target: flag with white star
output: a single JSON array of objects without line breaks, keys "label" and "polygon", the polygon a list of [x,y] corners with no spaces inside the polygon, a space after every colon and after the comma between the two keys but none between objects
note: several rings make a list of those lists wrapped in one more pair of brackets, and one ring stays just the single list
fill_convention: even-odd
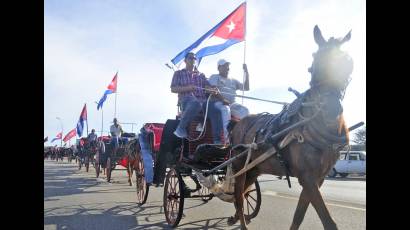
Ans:
[{"label": "flag with white star", "polygon": [[198,65],[202,58],[206,56],[216,54],[237,43],[241,42],[245,40],[245,34],[246,24],[245,20],[246,8],[246,2],[244,2],[230,14],[214,27],[194,43],[184,50],[171,60],[172,63],[177,66],[184,60],[186,54],[190,52],[194,52],[198,60]]}]

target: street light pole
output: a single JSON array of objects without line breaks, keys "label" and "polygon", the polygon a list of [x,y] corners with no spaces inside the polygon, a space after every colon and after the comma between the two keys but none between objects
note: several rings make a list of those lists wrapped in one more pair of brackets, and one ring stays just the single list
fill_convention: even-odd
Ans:
[{"label": "street light pole", "polygon": [[61,119],[62,118],[56,117],[57,120],[59,120],[61,126],[61,130],[62,136],[60,140],[60,145],[62,148],[62,141],[64,133],[63,132],[63,125]]}]

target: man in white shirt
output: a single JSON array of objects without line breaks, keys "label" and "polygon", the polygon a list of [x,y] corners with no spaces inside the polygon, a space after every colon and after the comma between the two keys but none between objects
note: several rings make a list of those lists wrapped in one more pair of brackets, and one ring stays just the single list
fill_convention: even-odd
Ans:
[{"label": "man in white shirt", "polygon": [[88,135],[87,139],[91,146],[96,146],[97,136],[95,133],[95,129],[92,129],[90,134]]},{"label": "man in white shirt", "polygon": [[111,140],[111,145],[115,146],[114,147],[114,153],[115,155],[117,148],[118,150],[119,144],[119,139],[121,136],[123,132],[121,125],[119,125],[117,120],[115,117],[113,120],[114,124],[110,126]]},{"label": "man in white shirt", "polygon": [[240,104],[235,102],[235,98],[236,90],[242,90],[249,91],[249,75],[246,64],[243,64],[243,68],[245,73],[245,80],[244,84],[233,78],[228,78],[229,68],[230,62],[228,62],[224,59],[220,59],[217,64],[218,68],[219,74],[215,74],[210,76],[209,80],[210,85],[217,87],[221,93],[220,101],[215,102],[215,107],[221,111],[223,124],[224,138],[227,142],[228,138],[228,134],[227,127],[232,116],[235,120],[239,120],[248,115],[249,115],[249,110],[244,106]]}]

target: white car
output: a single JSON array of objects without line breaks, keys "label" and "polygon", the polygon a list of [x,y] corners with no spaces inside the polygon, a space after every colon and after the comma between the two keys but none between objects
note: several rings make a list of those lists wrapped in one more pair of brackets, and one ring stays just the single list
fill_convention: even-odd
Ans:
[{"label": "white car", "polygon": [[339,174],[343,178],[348,176],[350,174],[355,174],[366,175],[366,152],[364,151],[341,151],[339,160],[336,163],[333,169],[329,172],[328,176],[331,177],[335,177]]}]

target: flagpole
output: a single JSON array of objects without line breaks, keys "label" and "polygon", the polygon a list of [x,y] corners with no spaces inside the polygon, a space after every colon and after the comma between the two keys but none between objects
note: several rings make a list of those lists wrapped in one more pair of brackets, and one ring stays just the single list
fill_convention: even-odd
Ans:
[{"label": "flagpole", "polygon": [[101,136],[103,136],[103,109],[101,106],[102,112],[102,125],[101,132]]},{"label": "flagpole", "polygon": [[115,107],[114,118],[116,118],[116,109],[117,99],[118,85],[118,72],[117,70],[116,77],[116,85],[115,100]]},{"label": "flagpole", "polygon": [[[101,136],[103,136],[103,107],[101,107],[102,114],[101,123],[102,126],[101,131]],[[98,106],[98,102],[96,101],[95,102]]]},{"label": "flagpole", "polygon": [[[244,19],[244,28],[245,26],[244,31],[244,64],[246,64],[246,21],[247,9],[245,8]],[[242,89],[242,96],[244,96],[244,88],[245,84],[246,74],[245,69],[244,71],[242,85],[243,86]],[[241,103],[243,106],[244,97],[242,97],[242,103]],[[245,0],[245,6],[246,7],[247,6],[247,2]]]},{"label": "flagpole", "polygon": [[85,102],[85,106],[87,115],[86,123],[87,121],[87,138],[89,133],[88,128],[88,114],[86,104]]}]

